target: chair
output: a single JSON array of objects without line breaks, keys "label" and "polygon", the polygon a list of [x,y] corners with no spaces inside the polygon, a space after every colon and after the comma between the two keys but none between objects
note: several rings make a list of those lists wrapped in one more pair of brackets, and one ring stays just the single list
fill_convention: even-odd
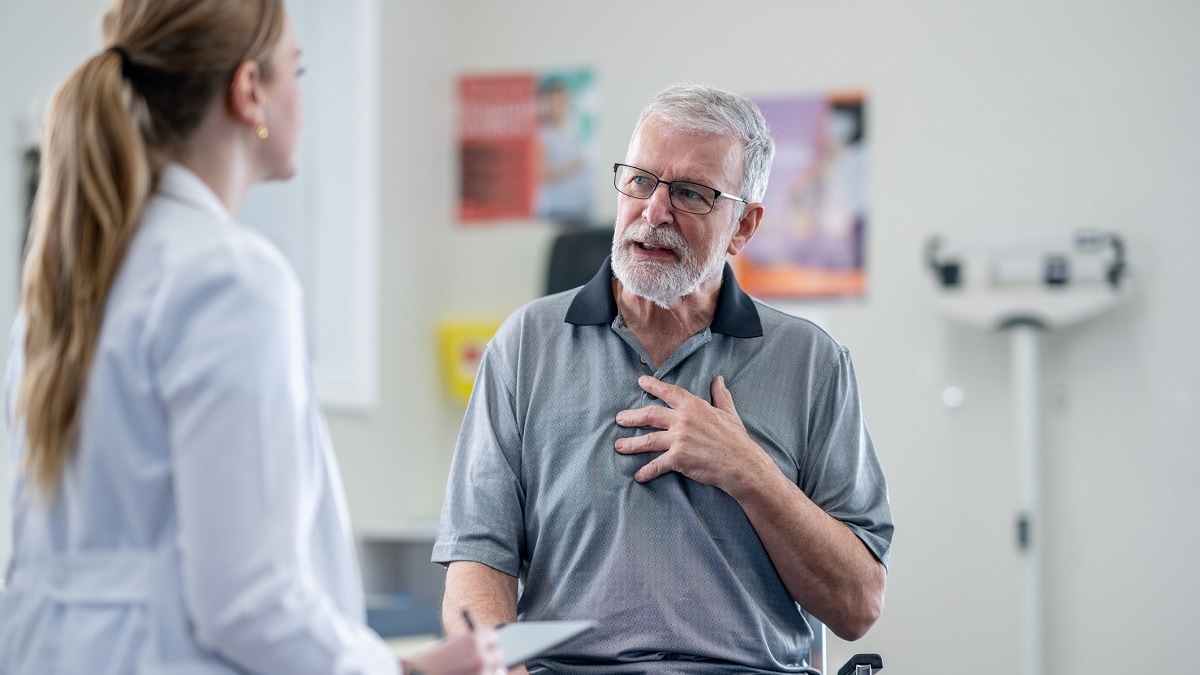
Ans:
[{"label": "chair", "polygon": [[826,639],[826,629],[823,623],[811,615],[806,610],[801,609],[801,615],[805,618],[813,633],[813,639],[810,648],[810,653],[809,664],[825,673],[826,652],[827,648]]},{"label": "chair", "polygon": [[[800,611],[809,624],[813,632],[813,640],[810,650],[809,664],[818,669],[823,673],[827,673],[826,668],[827,647],[826,640],[826,628],[823,623],[804,610]],[[880,654],[863,653],[854,655],[837,671],[837,675],[870,675],[883,669],[883,663]]]},{"label": "chair", "polygon": [[613,227],[562,231],[554,240],[549,257],[547,272],[546,295],[582,286],[594,276],[605,259],[611,253]]}]

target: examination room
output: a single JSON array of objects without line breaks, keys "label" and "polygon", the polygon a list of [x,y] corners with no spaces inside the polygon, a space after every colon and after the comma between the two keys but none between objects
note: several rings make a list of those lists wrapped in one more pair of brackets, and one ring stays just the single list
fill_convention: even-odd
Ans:
[{"label": "examination room", "polygon": [[[0,314],[7,363],[0,469],[0,675],[46,672],[168,672],[152,666],[83,668],[73,640],[120,633],[111,657],[125,659],[143,631],[213,667],[195,673],[287,672],[267,653],[309,629],[264,610],[308,605],[337,617],[313,629],[311,670],[328,648],[332,672],[445,672],[437,659],[471,652],[505,662],[487,672],[526,672],[493,648],[498,623],[572,620],[581,632],[530,648],[529,673],[834,673],[858,654],[878,654],[887,673],[1012,675],[1198,672],[1192,634],[1200,628],[1200,158],[1200,4],[1194,0],[810,2],[553,3],[530,0],[289,0],[252,51],[216,68],[222,84],[194,134],[214,134],[248,180],[226,193],[181,166],[216,150],[179,135],[136,165],[156,175],[143,225],[119,245],[106,310],[94,312],[83,374],[37,345],[38,317],[64,313],[46,289],[84,263],[45,250],[84,251],[90,236],[38,234],[37,224],[83,207],[33,195],[58,188],[75,152],[42,143],[56,90],[85,62],[126,93],[160,86],[175,63],[117,24],[108,40],[101,19],[116,0],[0,0]],[[175,258],[238,247],[221,273],[245,282],[236,314],[196,309],[224,286],[156,268],[147,257],[174,206],[171,189],[205,204],[224,235],[188,234]],[[164,540],[173,569],[140,559],[91,574],[76,560],[45,571],[36,551],[108,541],[119,550],[175,528]],[[770,128],[760,184],[725,133],[674,126],[696,108],[720,104]],[[662,300],[633,286],[633,260],[675,258],[673,248],[714,258],[713,274]],[[66,383],[80,409],[65,430],[35,414],[39,397],[31,371]],[[115,601],[181,612],[158,626],[114,628],[96,617]],[[103,529],[110,514],[158,513],[130,536],[85,534],[71,522]],[[110,379],[161,367],[135,399],[114,402]],[[217,561],[271,545],[277,534],[298,537],[293,561],[255,552],[230,569]],[[94,458],[157,434],[165,442],[116,463]],[[138,476],[120,499],[97,497],[119,466]],[[479,604],[483,578],[508,591],[506,615]],[[241,594],[210,589],[268,569],[277,576]],[[646,342],[650,322],[675,318],[668,348]],[[276,577],[290,567],[325,578],[292,589]],[[273,402],[257,413],[239,398],[261,384]],[[35,462],[23,449],[60,445],[63,455]],[[110,330],[145,331],[121,353]],[[606,471],[626,470],[620,491],[605,492]],[[220,336],[258,342],[261,353],[217,342]],[[21,645],[44,640],[43,658],[23,655]],[[225,372],[230,396],[204,391]],[[188,17],[231,2],[198,0]],[[695,326],[685,294],[709,313]],[[182,365],[170,360],[189,349],[210,350]],[[248,527],[259,508],[282,519]],[[614,660],[588,670],[589,649]],[[258,382],[274,367],[288,383]],[[393,664],[371,668],[384,646]],[[203,435],[216,452],[183,442]],[[500,635],[505,653],[525,646]]]}]

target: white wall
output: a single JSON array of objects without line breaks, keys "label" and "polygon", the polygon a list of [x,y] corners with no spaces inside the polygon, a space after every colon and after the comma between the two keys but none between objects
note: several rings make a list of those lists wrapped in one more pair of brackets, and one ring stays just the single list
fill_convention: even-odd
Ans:
[{"label": "white wall", "polygon": [[[365,530],[385,530],[436,517],[461,408],[448,402],[437,372],[434,324],[441,316],[503,315],[538,293],[549,232],[540,227],[458,228],[454,223],[453,79],[462,72],[594,67],[602,96],[601,156],[621,158],[635,116],[647,97],[675,80],[704,81],[754,96],[859,87],[869,92],[870,171],[869,296],[864,302],[811,307],[855,355],[871,429],[890,479],[897,525],[884,618],[860,644],[834,644],[835,656],[880,650],[895,673],[1013,672],[1017,637],[1016,558],[1012,537],[1015,474],[1006,337],[952,326],[934,312],[920,255],[930,232],[1094,226],[1126,235],[1137,291],[1118,311],[1045,338],[1047,630],[1051,674],[1166,671],[1189,645],[1200,588],[1194,572],[1200,499],[1192,484],[1200,469],[1200,322],[1188,294],[1195,288],[1200,172],[1200,6],[1188,0],[973,3],[933,0],[886,3],[693,1],[697,23],[684,24],[678,5],[658,3],[402,2],[383,3],[380,408],[372,415],[331,417],[355,523]],[[27,101],[92,49],[97,1],[0,4],[0,315],[7,325],[16,290],[3,265],[17,226],[13,118],[28,109]],[[967,403],[955,411],[942,406],[939,395],[948,384],[964,388]],[[597,194],[612,199],[606,181],[598,176]]]}]

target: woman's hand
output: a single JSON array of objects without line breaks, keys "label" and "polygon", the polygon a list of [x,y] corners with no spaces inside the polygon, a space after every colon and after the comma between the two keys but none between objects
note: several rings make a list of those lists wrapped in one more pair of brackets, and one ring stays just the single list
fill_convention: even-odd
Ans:
[{"label": "woman's hand", "polygon": [[473,631],[463,633],[437,642],[402,661],[405,673],[419,673],[427,675],[499,675],[508,672],[505,666],[505,657],[500,647],[496,632],[491,629],[480,628]]}]

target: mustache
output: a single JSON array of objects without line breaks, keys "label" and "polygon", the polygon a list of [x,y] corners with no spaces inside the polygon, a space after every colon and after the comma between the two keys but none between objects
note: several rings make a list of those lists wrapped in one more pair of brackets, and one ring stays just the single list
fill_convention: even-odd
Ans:
[{"label": "mustache", "polygon": [[685,252],[688,246],[685,238],[676,230],[665,227],[653,227],[646,225],[634,225],[625,230],[621,239],[622,246],[638,242],[658,248],[668,248],[680,253]]}]

